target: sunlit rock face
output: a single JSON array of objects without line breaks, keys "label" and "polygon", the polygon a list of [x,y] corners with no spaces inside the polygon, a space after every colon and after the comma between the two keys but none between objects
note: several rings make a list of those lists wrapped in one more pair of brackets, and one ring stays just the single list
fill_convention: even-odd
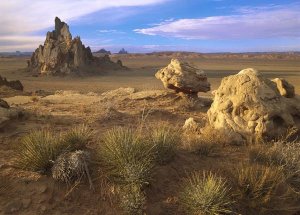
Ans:
[{"label": "sunlit rock face", "polygon": [[45,42],[36,49],[28,63],[29,70],[41,74],[67,74],[85,71],[91,67],[106,67],[115,69],[117,68],[121,68],[119,64],[113,63],[108,56],[104,56],[100,58],[97,58],[93,56],[90,48],[83,45],[80,37],[75,37],[73,40],[71,34],[69,30],[69,26],[64,22],[62,22],[57,16],[55,19],[55,30],[47,33]]},{"label": "sunlit rock face", "polygon": [[294,96],[293,86],[286,81],[278,80],[274,82],[266,78],[256,70],[251,68],[243,70],[237,74],[223,78],[220,86],[217,90],[213,92],[214,96],[214,100],[211,107],[208,111],[208,117],[210,125],[217,129],[222,129],[229,133],[235,133],[240,140],[247,140],[259,137],[275,137],[281,134],[289,127],[296,127],[300,128],[300,101],[299,96]]},{"label": "sunlit rock face", "polygon": [[192,66],[185,62],[181,62],[176,59],[172,59],[170,64],[166,67],[158,71],[155,76],[163,82],[164,87],[170,89],[187,94],[196,94],[199,92],[206,92],[210,91],[210,84],[207,80],[207,77],[203,71],[193,66]]}]

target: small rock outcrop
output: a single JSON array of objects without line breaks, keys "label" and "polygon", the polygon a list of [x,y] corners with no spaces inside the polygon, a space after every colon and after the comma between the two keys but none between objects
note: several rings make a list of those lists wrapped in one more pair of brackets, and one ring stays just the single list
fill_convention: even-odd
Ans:
[{"label": "small rock outcrop", "polygon": [[9,104],[4,100],[3,101],[0,97],[0,108],[6,108],[6,109],[10,108]]},{"label": "small rock outcrop", "polygon": [[210,125],[216,129],[225,130],[226,133],[235,133],[237,138],[242,141],[253,141],[260,137],[267,138],[272,138],[282,134],[288,127],[296,127],[300,128],[300,100],[299,96],[293,96],[294,91],[292,86],[286,80],[278,80],[274,82],[266,78],[253,68],[243,70],[237,74],[226,77],[223,79],[219,88],[213,92],[214,96],[214,101],[211,107],[208,111],[208,117]]},{"label": "small rock outcrop", "polygon": [[128,52],[123,48],[117,53],[120,54],[128,54]]},{"label": "small rock outcrop", "polygon": [[165,88],[171,89],[176,91],[177,93],[181,92],[185,94],[195,94],[195,95],[199,92],[206,92],[210,91],[210,84],[207,80],[207,77],[203,71],[199,69],[192,66],[185,62],[181,62],[176,59],[172,59],[170,64],[166,67],[161,69],[155,74],[156,78],[162,81]]},{"label": "small rock outcrop", "polygon": [[0,75],[0,87],[5,86],[11,88],[15,90],[23,91],[24,88],[22,84],[19,80],[13,81],[9,81],[5,78],[2,78]]},{"label": "small rock outcrop", "polygon": [[101,49],[93,53],[100,54],[104,54],[111,55],[111,52],[104,49]]},{"label": "small rock outcrop", "polygon": [[276,78],[272,80],[272,81],[276,83],[277,87],[277,88],[282,96],[289,98],[293,98],[295,95],[295,91],[294,86],[287,82],[285,79]]},{"label": "small rock outcrop", "polygon": [[75,37],[73,40],[71,34],[69,30],[69,26],[56,17],[55,20],[55,30],[47,33],[46,39],[43,46],[41,45],[36,49],[31,58],[28,62],[28,70],[40,74],[67,74],[79,72],[91,71],[91,67],[98,67],[108,69],[115,69],[120,68],[120,65],[113,63],[107,55],[103,57],[95,57],[93,56],[90,48],[83,45],[80,37]]}]

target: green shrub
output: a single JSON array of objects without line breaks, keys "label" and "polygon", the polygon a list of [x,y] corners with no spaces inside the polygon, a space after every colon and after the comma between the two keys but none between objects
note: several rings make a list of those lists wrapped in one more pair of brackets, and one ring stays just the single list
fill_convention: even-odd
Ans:
[{"label": "green shrub", "polygon": [[85,148],[87,144],[93,133],[92,132],[86,125],[80,125],[73,128],[72,128],[63,135],[61,140],[63,147],[69,150],[70,151],[81,150]]},{"label": "green shrub", "polygon": [[42,130],[38,131],[34,131],[25,136],[22,141],[20,147],[17,158],[17,164],[20,168],[28,170],[41,172],[45,172],[50,169],[54,161],[59,154],[62,149],[59,144],[58,138],[49,130]]},{"label": "green shrub", "polygon": [[225,214],[229,214],[232,212],[230,208],[233,203],[231,199],[230,190],[226,185],[226,181],[222,178],[215,175],[210,172],[209,173],[205,172],[202,173],[196,172],[192,174],[184,181],[182,191],[179,197],[179,202],[182,206],[186,213],[190,215],[204,215]]},{"label": "green shrub", "polygon": [[156,127],[152,130],[151,137],[151,142],[154,146],[156,159],[159,164],[164,164],[169,162],[174,158],[176,151],[178,145],[180,141],[180,137],[179,133],[169,127],[165,125]]},{"label": "green shrub", "polygon": [[117,182],[123,184],[135,184],[141,186],[141,187],[146,184],[149,184],[150,180],[151,171],[154,164],[154,151],[153,147],[146,141],[142,141],[137,132],[131,129],[122,127],[112,129],[105,133],[99,152],[100,159],[104,165],[107,169],[109,175]]},{"label": "green shrub", "polygon": [[283,176],[282,171],[280,168],[257,165],[242,164],[237,170],[236,175],[237,179],[236,181],[238,189],[238,196],[241,200],[243,202],[250,208],[258,210],[265,209],[271,206],[274,202],[277,197],[277,192],[279,187],[282,183],[284,179]]}]

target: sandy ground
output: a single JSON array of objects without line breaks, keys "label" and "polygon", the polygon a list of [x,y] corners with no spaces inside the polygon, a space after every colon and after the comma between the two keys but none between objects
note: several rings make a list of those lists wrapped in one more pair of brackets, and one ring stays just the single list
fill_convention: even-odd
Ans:
[{"label": "sandy ground", "polygon": [[[140,55],[136,56],[126,56],[116,55],[111,58],[115,61],[121,59],[124,65],[131,69],[127,71],[112,71],[108,73],[97,76],[89,77],[33,77],[29,74],[24,73],[23,69],[26,68],[28,58],[0,58],[0,75],[12,79],[20,79],[24,85],[26,91],[35,91],[40,89],[53,91],[58,90],[77,90],[83,92],[102,92],[122,87],[132,87],[143,90],[163,89],[161,82],[155,79],[154,75],[157,70],[167,65],[170,61],[171,57],[165,56],[161,57],[155,56]],[[189,57],[190,58],[183,59],[203,69],[207,74],[209,81],[212,85],[212,90],[216,89],[219,85],[222,78],[229,75],[234,74],[245,68],[252,67],[257,69],[270,78],[285,78],[293,84],[296,88],[296,92],[300,94],[300,61],[296,60],[289,60],[249,59],[205,59]]]},{"label": "sandy ground", "polygon": [[[99,169],[93,169],[92,175],[95,185],[95,191],[91,191],[87,183],[83,183],[76,187],[70,192],[71,188],[63,184],[56,182],[49,176],[18,169],[13,165],[17,149],[23,136],[32,130],[37,130],[50,127],[56,131],[65,131],[75,125],[85,123],[96,133],[88,147],[91,152],[95,151],[104,132],[116,126],[138,126],[147,113],[147,125],[156,125],[160,123],[167,123],[174,127],[181,127],[187,118],[192,117],[204,125],[206,121],[206,113],[209,103],[207,99],[201,98],[199,106],[193,108],[184,100],[171,92],[163,90],[162,85],[154,76],[155,72],[170,61],[170,57],[142,56],[113,56],[113,60],[121,59],[130,70],[126,71],[113,71],[100,76],[86,77],[33,77],[28,73],[24,73],[27,58],[0,58],[0,75],[12,79],[19,79],[24,84],[25,90],[29,95],[25,94],[5,99],[11,106],[22,109],[22,117],[13,121],[0,131],[0,177],[8,178],[5,193],[0,193],[0,214],[71,214],[112,215],[121,214],[114,198],[107,194],[104,189],[105,185],[99,179]],[[201,157],[182,149],[177,152],[174,161],[166,165],[154,167],[153,182],[145,191],[147,195],[146,214],[151,215],[183,215],[182,211],[178,205],[177,198],[179,190],[179,185],[183,177],[195,170],[201,171],[210,170],[230,179],[232,175],[231,171],[237,164],[247,160],[247,146],[224,146],[215,157]],[[296,87],[296,91],[300,94],[300,62],[292,60],[263,60],[235,59],[237,60],[187,58],[187,60],[205,70],[212,85],[212,89],[216,89],[223,77],[248,67],[255,67],[271,78],[284,77]],[[52,91],[50,96],[31,96],[30,93],[38,90]],[[119,90],[103,94],[101,93],[119,88],[120,87],[134,87]],[[201,95],[209,98],[210,93]]]}]

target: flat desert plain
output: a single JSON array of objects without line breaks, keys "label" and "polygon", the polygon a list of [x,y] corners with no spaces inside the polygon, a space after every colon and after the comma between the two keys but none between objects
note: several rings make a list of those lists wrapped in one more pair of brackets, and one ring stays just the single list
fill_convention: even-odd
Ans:
[{"label": "flat desert plain", "polygon": [[19,79],[23,84],[26,91],[35,91],[40,89],[52,91],[59,90],[77,90],[81,92],[102,92],[122,87],[132,87],[140,90],[159,89],[163,89],[162,83],[153,76],[157,70],[168,65],[171,59],[177,57],[182,60],[186,61],[197,66],[205,71],[212,86],[212,90],[215,90],[220,84],[222,78],[229,75],[234,74],[241,70],[249,67],[257,69],[269,78],[284,78],[296,87],[297,95],[300,91],[300,76],[300,59],[293,60],[285,59],[270,59],[266,58],[258,59],[253,58],[243,59],[236,57],[235,59],[220,56],[212,58],[205,58],[181,54],[179,57],[175,55],[162,55],[156,54],[152,55],[140,54],[136,55],[115,55],[111,56],[113,61],[122,60],[123,64],[129,68],[129,70],[123,71],[112,71],[95,76],[85,77],[33,77],[29,74],[23,71],[27,64],[28,57],[6,58],[0,58],[0,75],[12,80]]},{"label": "flat desert plain", "polygon": [[[284,78],[294,85],[297,93],[300,94],[300,59],[285,59],[270,57],[243,57],[239,55],[233,58],[222,55],[206,56],[183,54],[128,54],[128,55],[111,55],[113,61],[121,60],[128,69],[120,71],[108,71],[98,75],[80,77],[76,76],[55,77],[51,76],[36,77],[25,71],[29,57],[0,57],[0,75],[10,80],[20,80],[24,86],[24,92],[14,92],[1,97],[11,105],[9,110],[21,112],[0,129],[0,214],[35,214],[114,215],[123,214],[125,209],[133,211],[124,214],[179,215],[188,214],[183,211],[181,195],[183,179],[195,172],[210,172],[222,178],[230,188],[226,193],[230,191],[230,210],[235,214],[251,215],[258,214],[295,215],[300,209],[299,180],[283,182],[278,175],[282,173],[276,168],[254,164],[250,160],[251,145],[237,145],[227,141],[227,135],[210,130],[204,131],[199,137],[197,131],[187,136],[181,128],[189,117],[193,117],[203,129],[207,121],[207,111],[212,101],[211,91],[200,95],[199,105],[179,96],[173,92],[164,90],[161,81],[153,77],[157,70],[168,65],[172,58],[178,58],[195,65],[205,71],[213,90],[217,89],[223,77],[234,74],[245,68],[254,67],[270,78]],[[97,154],[104,152],[98,149],[105,144],[109,135],[108,131],[115,131],[116,127],[131,128],[145,138],[143,143],[148,143],[155,135],[155,131],[165,132],[170,149],[159,151],[164,159],[170,157],[165,163],[155,163],[146,174],[147,185],[142,190],[134,189],[122,194],[122,186],[109,177],[103,164],[103,158]],[[84,150],[91,154],[91,161],[89,166],[90,176],[94,189],[90,189],[90,182],[86,179],[69,184],[54,179],[50,168],[43,172],[27,169],[39,161],[39,157],[29,151],[28,165],[19,167],[17,160],[25,160],[20,153],[20,146],[32,132],[51,131],[50,137],[64,137],[70,129],[83,124],[92,132],[91,136],[86,132],[81,133],[81,137],[86,138]],[[239,186],[242,177],[243,169],[250,170],[248,177],[253,180],[254,192],[262,195],[257,197],[237,195],[240,191],[243,195],[243,184]],[[255,177],[258,170],[265,172],[262,183],[271,191],[255,190],[258,181]],[[137,153],[134,157],[142,164],[147,161]],[[267,150],[262,143],[258,151]],[[143,149],[137,152],[148,156]],[[121,163],[130,169],[128,162]],[[282,187],[290,193],[282,193]],[[244,164],[240,169],[238,164]],[[189,200],[188,204],[194,202]]]}]

